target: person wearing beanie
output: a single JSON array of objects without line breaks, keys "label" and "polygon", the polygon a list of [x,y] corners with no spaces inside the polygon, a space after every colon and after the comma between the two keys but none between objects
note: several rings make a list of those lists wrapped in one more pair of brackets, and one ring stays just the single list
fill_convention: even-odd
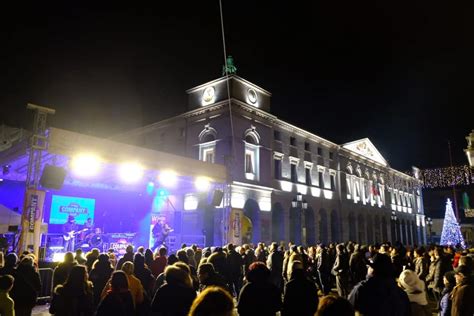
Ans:
[{"label": "person wearing beanie", "polygon": [[407,293],[410,303],[411,315],[423,315],[430,316],[431,314],[428,305],[424,281],[420,280],[418,276],[414,271],[406,269],[400,273],[399,280],[398,278],[399,286]]},{"label": "person wearing beanie", "polygon": [[474,283],[472,279],[472,270],[470,266],[464,265],[460,265],[455,271],[456,286],[454,288],[452,292],[452,301],[451,316],[470,316],[474,315]]},{"label": "person wearing beanie", "polygon": [[450,272],[446,272],[443,278],[444,286],[444,288],[441,294],[441,298],[439,302],[438,307],[439,315],[442,316],[450,316],[451,314],[452,302],[451,297],[452,291],[453,289],[456,284],[455,276],[455,272],[453,271],[448,271]]}]

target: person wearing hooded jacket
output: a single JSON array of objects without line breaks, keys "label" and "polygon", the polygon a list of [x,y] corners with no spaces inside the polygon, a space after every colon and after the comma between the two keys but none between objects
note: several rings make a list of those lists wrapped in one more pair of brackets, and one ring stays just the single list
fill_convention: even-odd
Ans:
[{"label": "person wearing hooded jacket", "polygon": [[432,314],[429,308],[427,298],[426,290],[424,282],[420,280],[418,276],[414,271],[406,269],[402,271],[398,279],[400,287],[404,290],[408,297],[410,302],[411,315],[427,316],[431,316]]}]

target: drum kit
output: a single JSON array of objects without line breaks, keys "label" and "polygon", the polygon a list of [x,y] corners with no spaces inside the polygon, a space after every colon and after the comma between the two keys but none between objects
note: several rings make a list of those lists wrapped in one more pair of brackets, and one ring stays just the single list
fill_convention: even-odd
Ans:
[{"label": "drum kit", "polygon": [[104,243],[104,237],[105,237],[101,229],[102,228],[96,227],[95,229],[87,234],[84,234],[81,239],[79,243],[81,248],[84,250],[88,249],[89,250],[93,248],[98,248],[102,250]]}]

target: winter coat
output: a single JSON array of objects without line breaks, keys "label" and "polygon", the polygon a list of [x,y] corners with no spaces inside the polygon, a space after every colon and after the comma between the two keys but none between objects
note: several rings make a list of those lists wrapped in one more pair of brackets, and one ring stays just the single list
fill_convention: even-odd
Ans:
[{"label": "winter coat", "polygon": [[166,283],[158,289],[153,299],[151,306],[151,310],[161,316],[187,316],[191,306],[196,296],[196,292],[191,288],[186,287],[178,285]]},{"label": "winter coat", "polygon": [[474,315],[474,282],[468,278],[464,278],[464,280],[458,285],[454,287],[451,295],[452,299],[452,303],[451,316],[470,316]]},{"label": "winter coat", "polygon": [[119,259],[119,260],[117,264],[116,270],[121,270],[123,264],[128,261],[133,262],[134,256],[134,254],[132,253],[125,253],[123,257]]},{"label": "winter coat", "polygon": [[364,315],[365,316],[379,315],[390,316],[407,316],[411,314],[410,309],[410,303],[407,294],[400,288],[399,288],[394,279],[388,278],[382,278],[374,276],[368,278],[356,285],[350,293],[348,298],[355,310]]},{"label": "winter coat", "polygon": [[27,265],[22,265],[20,264],[16,270],[16,272],[13,276],[15,279],[13,288],[10,293],[10,295],[15,302],[15,306],[29,307],[33,307],[36,305],[37,297],[41,290],[41,282],[39,273],[35,271],[34,267]]},{"label": "winter coat", "polygon": [[313,316],[317,309],[319,300],[318,297],[318,292],[314,282],[309,281],[305,276],[303,270],[298,270],[293,272],[293,277],[286,285],[284,295],[282,312],[282,316],[295,315],[306,316]]},{"label": "winter coat", "polygon": [[102,291],[106,285],[110,278],[113,271],[114,270],[110,267],[102,267],[100,268],[96,267],[91,270],[89,276],[89,280],[93,283],[94,303],[95,307],[99,304],[101,296]]},{"label": "winter coat", "polygon": [[284,257],[283,259],[283,254],[279,251],[273,251],[268,257],[267,262],[267,266],[269,269],[271,274],[270,277],[272,283],[278,287],[281,288],[282,281],[283,263]]},{"label": "winter coat", "polygon": [[332,269],[331,272],[334,276],[344,277],[345,278],[349,276],[349,259],[347,254],[345,253],[341,253],[337,255]]},{"label": "winter coat", "polygon": [[94,313],[93,299],[92,284],[89,284],[88,290],[87,288],[85,293],[81,291],[73,290],[66,288],[61,285],[57,286],[54,292],[50,307],[49,312],[57,316],[92,316]]},{"label": "winter coat", "polygon": [[452,300],[451,301],[452,288],[444,288],[442,293],[441,294],[441,298],[439,302],[439,306],[438,307],[440,316],[451,316]]},{"label": "winter coat", "polygon": [[152,273],[155,278],[163,272],[167,265],[167,257],[165,256],[157,256],[153,261],[151,264],[151,266],[149,267],[152,272]]},{"label": "winter coat", "polygon": [[228,279],[231,280],[239,279],[242,277],[243,265],[243,260],[241,256],[234,250],[230,250],[227,256],[228,275]]},{"label": "winter coat", "polygon": [[55,269],[53,275],[53,290],[58,285],[62,285],[67,279],[72,268],[73,267],[78,263],[75,262],[71,262],[73,263],[60,263]]},{"label": "winter coat", "polygon": [[365,255],[360,251],[358,251],[353,253],[350,257],[350,259],[349,263],[351,276],[353,284],[357,284],[359,282],[363,280],[365,280],[367,273],[367,268],[366,264]]},{"label": "winter coat", "polygon": [[134,316],[135,312],[133,301],[131,293],[127,290],[128,291],[118,292],[110,291],[100,303],[98,307],[96,316],[107,316],[111,315],[118,316]]},{"label": "winter coat", "polygon": [[421,280],[425,280],[428,275],[429,271],[429,261],[423,256],[421,256],[414,259],[415,272]]},{"label": "winter coat", "polygon": [[444,274],[452,269],[451,265],[448,260],[442,257],[434,259],[436,260],[431,263],[429,271],[429,275],[427,276],[426,281],[428,284],[428,288],[431,288],[440,293],[444,287],[443,278]]},{"label": "winter coat", "polygon": [[242,289],[239,296],[237,309],[238,309],[239,316],[252,316],[256,315],[263,316],[274,316],[281,308],[281,298],[280,291],[276,286],[269,282],[248,282]]},{"label": "winter coat", "polygon": [[211,254],[208,259],[208,263],[212,263],[216,272],[219,273],[224,276],[227,275],[227,261],[225,253],[221,252],[215,252]]}]

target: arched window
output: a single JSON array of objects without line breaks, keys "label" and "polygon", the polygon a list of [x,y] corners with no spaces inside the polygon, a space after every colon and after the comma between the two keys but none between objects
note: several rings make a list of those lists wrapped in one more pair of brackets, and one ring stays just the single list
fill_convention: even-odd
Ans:
[{"label": "arched window", "polygon": [[217,132],[214,128],[209,125],[211,124],[206,124],[204,128],[199,135],[199,160],[206,161],[204,162],[214,163],[216,154],[215,151],[216,144]]},{"label": "arched window", "polygon": [[258,180],[259,176],[259,150],[260,136],[256,130],[255,126],[252,126],[244,132],[245,151],[244,158],[244,170],[246,179],[251,180]]}]

